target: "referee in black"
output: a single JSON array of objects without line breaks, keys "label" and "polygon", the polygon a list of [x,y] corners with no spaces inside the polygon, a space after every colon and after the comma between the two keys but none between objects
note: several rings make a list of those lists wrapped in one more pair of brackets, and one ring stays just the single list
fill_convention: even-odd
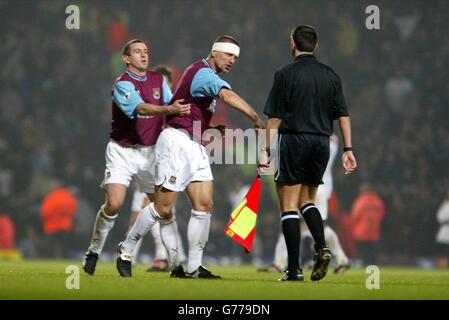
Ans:
[{"label": "referee in black", "polygon": [[315,197],[329,159],[329,138],[333,132],[333,120],[338,119],[344,143],[342,162],[346,174],[350,173],[358,166],[352,151],[350,122],[339,76],[329,67],[318,61],[313,55],[318,45],[317,31],[311,26],[301,25],[293,30],[291,36],[291,49],[295,61],[276,71],[273,85],[265,106],[264,112],[268,117],[266,128],[267,132],[265,143],[260,153],[258,168],[260,175],[269,168],[270,149],[274,151],[274,145],[270,147],[272,129],[279,129],[277,153],[270,156],[277,157],[278,166],[275,179],[280,204],[282,228],[288,251],[288,267],[280,281],[302,281],[304,277],[299,264],[300,233],[298,208],[314,239],[316,252],[311,281],[321,280],[326,274],[332,254],[325,242],[322,219],[319,211],[315,205]]}]

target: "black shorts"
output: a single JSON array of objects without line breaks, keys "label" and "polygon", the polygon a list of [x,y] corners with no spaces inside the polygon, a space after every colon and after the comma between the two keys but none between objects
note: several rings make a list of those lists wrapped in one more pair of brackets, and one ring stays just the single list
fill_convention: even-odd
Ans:
[{"label": "black shorts", "polygon": [[328,162],[330,154],[329,138],[328,136],[303,133],[293,134],[284,134],[280,133],[278,139],[278,170],[275,175],[275,181],[290,184],[303,184],[317,186],[323,183],[322,178]]}]

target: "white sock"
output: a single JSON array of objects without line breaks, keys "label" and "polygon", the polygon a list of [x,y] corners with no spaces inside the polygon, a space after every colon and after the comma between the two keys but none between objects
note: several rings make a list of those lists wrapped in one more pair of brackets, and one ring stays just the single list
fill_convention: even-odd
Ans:
[{"label": "white sock", "polygon": [[179,265],[178,254],[178,244],[176,230],[175,217],[171,217],[173,218],[169,220],[160,220],[160,233],[163,245],[165,246],[166,251],[168,255],[168,259],[171,266],[174,267]]},{"label": "white sock", "polygon": [[132,255],[139,239],[146,235],[149,230],[153,227],[156,222],[162,219],[159,214],[155,211],[154,207],[154,203],[150,203],[150,205],[145,207],[140,211],[138,216],[134,224],[128,234],[125,240],[121,245],[121,252],[128,255]]},{"label": "white sock", "polygon": [[[179,264],[181,264],[187,261],[187,259],[183,244],[182,238],[180,234],[178,224],[176,219],[174,223],[175,225],[177,238],[178,246],[178,260]],[[173,215],[176,216],[176,203],[172,208],[172,210],[171,210]]]},{"label": "white sock", "polygon": [[344,252],[341,246],[337,235],[333,229],[329,226],[326,226],[324,229],[325,237],[326,241],[334,255],[336,259],[336,263],[337,265],[346,264],[349,262],[348,258]]},{"label": "white sock", "polygon": [[141,246],[142,246],[143,238],[140,238],[137,243],[134,249],[133,255],[133,259],[132,263],[137,263],[137,259]]},{"label": "white sock", "polygon": [[179,263],[181,263],[187,261],[186,253],[185,252],[181,235],[179,231],[179,227],[178,226],[177,221],[175,221],[176,228],[176,232],[178,244],[178,251],[179,257],[178,255]]},{"label": "white sock", "polygon": [[275,247],[274,260],[274,265],[282,269],[287,265],[287,261],[288,257],[287,248],[286,244],[285,239],[282,233],[280,233]]},{"label": "white sock", "polygon": [[164,260],[168,260],[167,251],[162,241],[161,236],[161,232],[160,223],[156,223],[151,230],[151,234],[152,234],[155,246],[155,257],[154,259]]},{"label": "white sock", "polygon": [[109,232],[113,227],[118,214],[111,216],[106,215],[104,211],[104,205],[102,205],[97,215],[95,223],[92,237],[90,245],[88,250],[98,254],[102,252],[105,242]]},{"label": "white sock", "polygon": [[191,212],[191,216],[189,221],[187,234],[188,234],[189,251],[188,266],[188,272],[191,273],[198,269],[202,262],[203,251],[206,244],[208,240],[210,227],[211,215],[207,212],[203,212],[192,210]]}]

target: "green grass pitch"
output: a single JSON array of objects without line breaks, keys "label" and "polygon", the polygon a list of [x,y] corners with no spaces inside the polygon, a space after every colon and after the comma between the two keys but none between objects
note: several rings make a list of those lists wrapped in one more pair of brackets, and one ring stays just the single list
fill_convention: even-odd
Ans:
[{"label": "green grass pitch", "polygon": [[[380,267],[380,289],[367,290],[365,283],[368,276],[363,269],[353,269],[342,275],[334,275],[331,269],[324,280],[317,282],[310,281],[310,271],[305,271],[305,282],[276,282],[281,274],[265,273],[258,273],[254,266],[208,266],[212,271],[223,276],[223,280],[170,279],[168,273],[151,273],[145,272],[146,265],[139,265],[133,268],[133,278],[122,279],[118,275],[112,262],[99,262],[95,276],[85,275],[78,261],[44,260],[20,262],[0,262],[0,299],[139,299],[162,300],[239,300],[243,299],[260,300],[351,299],[449,299],[449,270],[424,270],[409,268]],[[80,289],[66,289],[66,279],[71,275],[65,273],[68,265],[79,266],[80,276],[79,280]]]}]

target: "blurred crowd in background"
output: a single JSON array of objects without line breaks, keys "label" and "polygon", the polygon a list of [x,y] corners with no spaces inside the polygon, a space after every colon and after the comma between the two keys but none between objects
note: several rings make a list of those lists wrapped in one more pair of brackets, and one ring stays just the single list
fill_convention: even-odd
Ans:
[{"label": "blurred crowd in background", "polygon": [[[368,183],[384,202],[385,210],[378,245],[378,259],[381,263],[426,265],[428,259],[449,256],[449,245],[438,244],[435,239],[439,227],[436,212],[448,195],[449,185],[449,72],[447,66],[449,54],[449,2],[445,1],[376,1],[380,11],[380,30],[367,30],[365,9],[370,3],[363,1],[285,1],[278,0],[250,1],[197,1],[181,0],[159,1],[0,1],[1,48],[0,96],[0,216],[4,230],[13,230],[14,246],[26,257],[78,257],[88,245],[96,213],[105,196],[99,186],[104,174],[104,153],[111,122],[111,87],[114,80],[124,69],[120,59],[121,46],[129,39],[138,37],[150,42],[151,65],[166,64],[175,70],[175,80],[190,63],[207,56],[213,41],[220,34],[230,34],[239,40],[242,51],[239,61],[224,79],[261,114],[276,70],[290,61],[289,33],[297,24],[312,24],[318,29],[320,40],[317,58],[330,66],[342,77],[353,129],[353,146],[360,166],[355,174],[346,178],[338,160],[334,168],[335,210],[329,222],[337,227],[345,216],[349,216],[362,184]],[[206,254],[213,259],[243,257],[245,261],[266,261],[271,259],[280,226],[276,197],[270,177],[264,180],[254,252],[248,258],[223,232],[234,204],[235,193],[251,183],[255,176],[255,165],[212,165],[215,181],[215,212]],[[69,222],[62,227],[62,237],[44,226],[44,198],[54,191],[63,192],[72,204],[65,214]],[[214,121],[235,128],[247,128],[252,125],[238,113],[221,104]],[[126,233],[128,217],[125,205],[104,249],[113,252],[117,243]],[[80,30],[67,30],[65,9],[68,4],[78,4],[81,13]],[[190,209],[185,197],[181,196],[177,206],[180,229],[184,237]],[[343,228],[342,242],[354,259],[358,252],[351,249],[351,228]],[[151,254],[151,242],[146,248]]]}]

